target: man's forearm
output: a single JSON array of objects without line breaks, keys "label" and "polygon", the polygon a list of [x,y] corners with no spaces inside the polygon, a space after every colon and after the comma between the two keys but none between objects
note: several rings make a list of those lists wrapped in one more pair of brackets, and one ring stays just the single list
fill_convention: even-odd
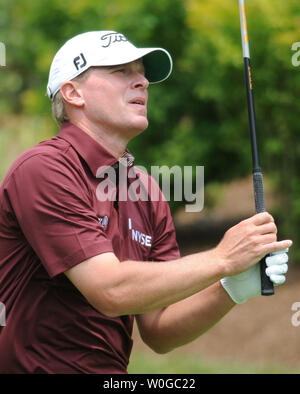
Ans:
[{"label": "man's forearm", "polygon": [[[122,272],[119,271],[119,281],[116,285],[115,289],[118,294],[124,294],[120,312],[122,314],[138,314],[160,309],[189,297],[207,287],[221,278],[223,274],[214,258],[214,250],[190,255],[174,261],[164,262],[142,262],[128,261],[122,262],[120,267]],[[111,289],[114,289],[112,284]],[[121,297],[117,296],[118,300]]]},{"label": "man's forearm", "polygon": [[165,353],[173,349],[186,344],[196,339],[215,324],[236,305],[231,299],[225,291],[219,281],[204,290],[185,299],[160,310],[142,315],[138,315],[136,318],[140,333],[144,341],[155,351],[159,353]]},{"label": "man's forearm", "polygon": [[120,262],[113,253],[107,253],[96,256],[69,270],[65,273],[73,283],[96,309],[109,316],[116,316],[132,314],[142,314],[160,309],[191,296],[219,280],[224,274],[215,257],[214,250],[212,250],[183,257],[177,260],[165,262],[148,262],[128,261]]},{"label": "man's forearm", "polygon": [[131,314],[141,314],[161,309],[191,296],[208,287],[225,276],[233,276],[249,269],[262,259],[266,254],[291,247],[291,240],[277,241],[277,228],[272,217],[265,212],[256,215],[239,223],[227,231],[217,247],[209,251],[190,255],[174,261],[166,262],[146,262],[128,261],[120,262],[114,253],[108,252],[91,258],[64,272],[75,286],[97,310],[109,316],[117,316]]}]

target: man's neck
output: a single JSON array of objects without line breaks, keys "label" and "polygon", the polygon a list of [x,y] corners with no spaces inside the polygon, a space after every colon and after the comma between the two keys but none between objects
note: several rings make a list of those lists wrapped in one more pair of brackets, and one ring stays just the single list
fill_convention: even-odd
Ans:
[{"label": "man's neck", "polygon": [[120,137],[121,136],[110,131],[103,129],[99,132],[99,128],[93,126],[87,125],[83,122],[77,121],[79,122],[71,122],[85,132],[100,144],[117,159],[121,157],[125,150],[128,142],[128,140]]}]

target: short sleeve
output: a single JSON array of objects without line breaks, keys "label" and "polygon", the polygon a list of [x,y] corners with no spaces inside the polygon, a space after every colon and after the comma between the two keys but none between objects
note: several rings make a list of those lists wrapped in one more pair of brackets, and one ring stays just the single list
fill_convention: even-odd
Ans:
[{"label": "short sleeve", "polygon": [[77,168],[68,158],[61,153],[53,155],[40,153],[28,158],[15,169],[10,180],[9,190],[10,200],[19,225],[25,237],[51,277],[63,272],[75,265],[89,258],[102,253],[113,251],[111,242],[101,228],[95,211],[92,206],[92,195],[84,176],[84,171],[78,164]]}]

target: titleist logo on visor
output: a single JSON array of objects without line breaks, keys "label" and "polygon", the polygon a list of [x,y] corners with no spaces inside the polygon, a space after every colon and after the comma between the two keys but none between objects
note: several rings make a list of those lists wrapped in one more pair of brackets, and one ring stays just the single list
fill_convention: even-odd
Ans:
[{"label": "titleist logo on visor", "polygon": [[123,34],[115,33],[110,33],[103,35],[101,38],[101,40],[105,41],[105,45],[102,45],[103,48],[107,48],[112,44],[116,43],[117,42],[127,42],[128,40]]}]

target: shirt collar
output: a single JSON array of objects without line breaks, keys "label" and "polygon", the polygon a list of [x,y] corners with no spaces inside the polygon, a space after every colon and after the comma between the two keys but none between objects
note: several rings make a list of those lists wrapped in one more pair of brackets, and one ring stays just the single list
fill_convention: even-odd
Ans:
[{"label": "shirt collar", "polygon": [[104,166],[112,166],[116,169],[118,167],[120,162],[124,165],[124,162],[128,167],[132,167],[134,164],[134,156],[126,149],[123,153],[119,160],[117,159],[100,144],[80,128],[68,122],[64,122],[61,127],[58,136],[69,142],[72,146],[77,152],[84,160],[87,164],[94,176],[96,177],[99,167]]}]

